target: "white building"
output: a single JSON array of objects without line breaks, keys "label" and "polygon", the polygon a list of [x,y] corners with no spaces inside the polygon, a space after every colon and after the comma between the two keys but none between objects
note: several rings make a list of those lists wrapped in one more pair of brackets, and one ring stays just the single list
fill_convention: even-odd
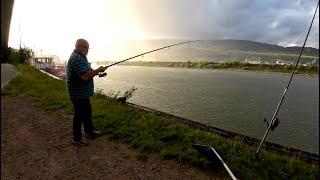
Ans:
[{"label": "white building", "polygon": [[259,60],[257,61],[245,59],[244,63],[245,61],[245,63],[254,64],[261,64],[261,62]]},{"label": "white building", "polygon": [[284,65],[284,62],[277,60],[276,63],[278,65]]},{"label": "white building", "polygon": [[29,63],[30,65],[35,67],[39,69],[53,68],[56,65],[60,65],[60,62],[58,56],[40,56],[32,58],[29,61]]}]

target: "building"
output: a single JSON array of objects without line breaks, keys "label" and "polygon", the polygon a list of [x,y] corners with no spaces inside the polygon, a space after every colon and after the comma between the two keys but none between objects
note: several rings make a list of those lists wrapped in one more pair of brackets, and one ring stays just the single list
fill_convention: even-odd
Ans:
[{"label": "building", "polygon": [[40,57],[35,57],[29,60],[29,63],[30,65],[43,70],[49,68],[54,68],[54,66],[59,65],[60,65],[59,58],[56,56],[38,56]]},{"label": "building", "polygon": [[284,65],[284,62],[277,60],[276,63],[278,65]]},{"label": "building", "polygon": [[261,64],[260,60],[257,60],[259,61],[245,59],[244,63],[245,61],[245,63],[254,64]]},{"label": "building", "polygon": [[60,63],[58,56],[37,56],[39,57],[35,57],[29,60],[29,64],[32,66],[36,67],[36,68],[47,72],[55,76],[60,78],[65,79],[66,73],[66,64],[64,63]]}]

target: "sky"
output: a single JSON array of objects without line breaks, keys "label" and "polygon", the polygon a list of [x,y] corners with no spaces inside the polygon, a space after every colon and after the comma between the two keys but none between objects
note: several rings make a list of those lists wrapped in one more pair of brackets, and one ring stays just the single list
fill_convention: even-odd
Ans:
[{"label": "sky", "polygon": [[[223,39],[238,39],[255,41],[284,46],[302,46],[316,8],[317,0],[198,0],[72,0],[15,0],[11,22],[9,38],[9,47],[18,48],[21,42],[22,47],[32,48],[37,54],[56,55],[63,61],[67,60],[73,50],[76,39],[81,38],[87,39],[90,44],[89,59],[100,60],[106,59],[114,54],[121,54],[120,45],[122,40],[159,39],[200,39],[204,40]],[[319,9],[307,42],[308,47],[319,48]]]}]

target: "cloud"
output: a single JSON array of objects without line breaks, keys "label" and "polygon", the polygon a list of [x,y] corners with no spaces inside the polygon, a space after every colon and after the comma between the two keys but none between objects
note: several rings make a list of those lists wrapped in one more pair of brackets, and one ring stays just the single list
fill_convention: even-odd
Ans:
[{"label": "cloud", "polygon": [[[260,41],[273,44],[291,45],[293,44],[302,45],[313,15],[317,1],[313,0],[270,0],[266,1],[254,0],[230,0],[226,1],[212,0],[199,0],[195,1],[191,0],[163,0],[159,1],[153,0],[136,0],[132,7],[137,22],[144,33],[160,37],[177,38],[210,39],[244,39],[256,41]],[[319,29],[319,18],[317,16],[307,44],[319,48],[319,33],[317,29]]]}]

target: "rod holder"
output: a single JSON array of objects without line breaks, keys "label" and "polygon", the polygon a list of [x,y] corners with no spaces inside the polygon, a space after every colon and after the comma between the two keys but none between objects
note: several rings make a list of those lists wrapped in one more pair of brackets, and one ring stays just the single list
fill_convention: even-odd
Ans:
[{"label": "rod holder", "polygon": [[[273,131],[277,126],[278,128],[278,126],[280,122],[279,118],[277,118],[273,121],[271,121],[272,125],[271,123],[270,130]],[[265,117],[264,121],[266,124],[268,129],[269,126],[269,123],[267,119]]]}]

